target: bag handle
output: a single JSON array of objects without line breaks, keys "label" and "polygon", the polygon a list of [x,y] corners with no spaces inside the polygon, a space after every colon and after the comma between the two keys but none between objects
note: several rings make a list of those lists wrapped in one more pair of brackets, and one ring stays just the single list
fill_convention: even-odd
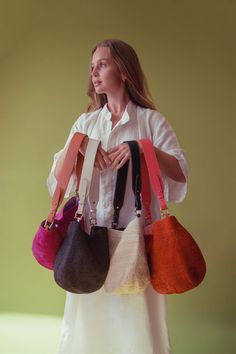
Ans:
[{"label": "bag handle", "polygon": [[[141,201],[140,197],[141,189],[141,178],[140,157],[139,146],[137,141],[126,141],[129,147],[131,153],[132,163],[132,188],[135,198],[135,203],[136,214],[139,218],[141,214]],[[127,177],[128,172],[129,160],[117,171],[117,177],[113,204],[114,208],[114,213],[112,223],[112,228],[117,228],[119,221],[119,214],[123,204],[125,194]]]},{"label": "bag handle", "polygon": [[[51,205],[51,209],[45,223],[45,227],[52,227],[56,212],[63,200],[69,181],[70,177],[71,177],[76,160],[77,159],[76,173],[78,178],[80,177],[79,171],[83,165],[83,161],[84,157],[79,151],[81,145],[86,135],[78,132],[76,132],[73,136],[67,148],[67,149],[60,173],[57,179],[57,183],[56,188],[53,194]],[[77,184],[78,186],[79,179]]]},{"label": "bag handle", "polygon": [[152,187],[156,195],[160,202],[160,207],[161,215],[164,216],[169,215],[169,213],[166,202],[164,198],[164,185],[162,180],[160,168],[152,142],[148,139],[140,139],[140,141],[143,151],[145,161],[148,169],[149,177]]},{"label": "bag handle", "polygon": [[119,221],[119,217],[120,211],[123,205],[126,187],[127,176],[128,172],[129,160],[117,171],[117,177],[113,203],[114,211],[112,222],[112,228],[116,229],[118,225]]},{"label": "bag handle", "polygon": [[137,142],[138,141],[127,141],[128,144],[130,149],[132,160],[132,187],[135,198],[135,206],[136,212],[140,217],[142,208],[141,205],[141,200],[140,196],[142,185],[141,180],[141,176],[140,155],[139,146]]},{"label": "bag handle", "polygon": [[99,170],[95,168],[93,171],[92,179],[90,187],[89,195],[90,213],[90,218],[89,218],[91,227],[92,226],[97,225],[96,210],[97,205],[99,200],[99,192],[100,188],[98,187],[100,183],[100,174]]}]

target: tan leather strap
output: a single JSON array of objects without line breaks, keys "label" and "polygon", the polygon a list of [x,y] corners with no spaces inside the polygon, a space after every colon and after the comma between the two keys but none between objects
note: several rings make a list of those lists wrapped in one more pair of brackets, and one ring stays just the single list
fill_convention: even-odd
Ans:
[{"label": "tan leather strap", "polygon": [[86,135],[78,132],[76,132],[73,136],[67,148],[67,150],[61,170],[59,175],[57,179],[57,184],[52,198],[51,209],[49,214],[47,220],[46,224],[52,224],[57,210],[62,202],[71,176],[73,171],[76,160],[77,158],[77,168],[76,166],[77,178],[80,178],[80,173],[84,158],[82,154],[79,151],[81,145]]}]

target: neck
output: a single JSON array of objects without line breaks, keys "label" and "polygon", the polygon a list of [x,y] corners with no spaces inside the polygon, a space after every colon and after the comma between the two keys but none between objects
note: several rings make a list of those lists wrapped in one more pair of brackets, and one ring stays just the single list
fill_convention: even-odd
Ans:
[{"label": "neck", "polygon": [[115,116],[121,116],[123,113],[130,99],[127,93],[125,91],[124,93],[119,95],[118,93],[115,95],[107,95],[107,104],[108,108],[114,117]]}]

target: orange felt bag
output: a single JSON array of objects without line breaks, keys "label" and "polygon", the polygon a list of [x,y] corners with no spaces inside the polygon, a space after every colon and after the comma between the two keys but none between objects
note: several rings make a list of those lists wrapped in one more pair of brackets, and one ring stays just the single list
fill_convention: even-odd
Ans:
[{"label": "orange felt bag", "polygon": [[156,221],[146,226],[144,232],[152,285],[157,292],[163,294],[167,294],[182,293],[192,289],[199,285],[202,281],[206,273],[206,264],[204,258],[200,249],[196,242],[191,235],[179,222],[176,217],[169,214],[164,197],[164,188],[159,166],[153,146],[150,140],[141,138],[140,142],[142,146],[144,157],[142,161],[142,177],[143,189],[142,197],[144,206],[147,212],[147,219],[150,219],[150,200],[149,180],[154,191],[158,198],[160,203],[162,219]]}]

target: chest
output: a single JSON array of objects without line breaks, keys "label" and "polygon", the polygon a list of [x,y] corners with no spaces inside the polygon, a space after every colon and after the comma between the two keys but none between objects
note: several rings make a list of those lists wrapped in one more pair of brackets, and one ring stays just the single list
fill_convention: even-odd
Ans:
[{"label": "chest", "polygon": [[113,128],[112,126],[112,122],[109,120],[104,121],[104,120],[97,119],[97,120],[90,134],[88,131],[88,135],[92,138],[100,140],[103,148],[106,150],[119,144],[125,141],[132,140],[139,140],[139,126],[137,120],[129,121],[125,123],[118,122]]}]

